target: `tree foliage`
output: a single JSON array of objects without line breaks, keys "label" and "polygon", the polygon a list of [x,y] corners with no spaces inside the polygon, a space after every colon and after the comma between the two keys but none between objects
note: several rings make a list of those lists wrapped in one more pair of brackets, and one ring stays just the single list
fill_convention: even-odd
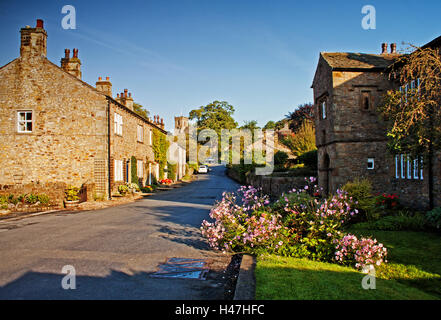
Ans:
[{"label": "tree foliage", "polygon": [[269,129],[275,129],[276,125],[277,124],[273,121],[271,120],[267,122],[263,128],[264,130]]},{"label": "tree foliage", "polygon": [[197,119],[197,124],[198,130],[211,129],[215,131],[220,137],[221,129],[230,129],[237,128],[238,124],[237,123],[232,116],[235,110],[234,107],[225,101],[214,101],[206,106],[202,106],[189,112],[189,119],[192,120]]},{"label": "tree foliage", "polygon": [[145,109],[142,105],[137,103],[133,103],[134,112],[146,119],[148,119],[149,115],[150,115],[149,111]]},{"label": "tree foliage", "polygon": [[312,123],[314,119],[314,105],[311,103],[304,103],[306,104],[299,105],[294,111],[285,116],[290,120],[289,128],[293,131],[295,132],[299,130],[304,122],[308,121]]},{"label": "tree foliage", "polygon": [[311,121],[305,120],[297,131],[294,136],[290,136],[281,141],[284,144],[290,148],[292,152],[295,156],[299,156],[307,152],[311,151],[316,150],[315,135],[315,127]]},{"label": "tree foliage", "polygon": [[441,58],[439,50],[413,47],[415,49],[411,54],[403,55],[391,66],[390,78],[398,83],[397,88],[387,91],[384,97],[383,102],[379,107],[379,111],[386,122],[387,130],[387,135],[389,139],[388,146],[393,154],[406,153],[415,157],[422,154],[429,155],[433,149],[439,149],[441,144]]}]

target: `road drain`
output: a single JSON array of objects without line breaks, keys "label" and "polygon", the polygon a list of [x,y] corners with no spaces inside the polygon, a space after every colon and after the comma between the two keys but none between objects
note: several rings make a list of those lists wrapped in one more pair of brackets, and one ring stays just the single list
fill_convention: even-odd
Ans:
[{"label": "road drain", "polygon": [[202,259],[173,258],[171,258],[166,261],[166,263],[158,266],[158,271],[151,275],[152,277],[161,278],[187,279],[191,279],[206,280],[206,276],[209,270],[206,261]]}]

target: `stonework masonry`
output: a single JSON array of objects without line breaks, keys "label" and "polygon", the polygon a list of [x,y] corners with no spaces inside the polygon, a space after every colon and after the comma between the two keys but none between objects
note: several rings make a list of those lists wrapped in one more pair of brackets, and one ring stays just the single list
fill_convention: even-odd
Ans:
[{"label": "stonework masonry", "polygon": [[[412,168],[410,176],[407,167],[403,178],[401,170],[401,158],[397,159],[387,149],[386,128],[377,111],[377,107],[381,102],[382,95],[394,85],[383,71],[398,55],[385,53],[381,55],[342,53],[321,53],[312,86],[314,93],[316,137],[316,142],[318,150],[318,176],[319,184],[327,193],[332,193],[349,181],[359,178],[367,177],[372,183],[374,192],[395,193],[399,194],[402,203],[419,208],[427,208],[429,204],[429,191],[426,167],[421,175],[421,164],[413,165],[413,160],[404,160],[404,165]],[[440,187],[441,167],[439,154],[434,160],[434,182],[435,206],[441,206]],[[413,169],[417,168],[415,177]]]},{"label": "stonework masonry", "polygon": [[[156,128],[165,134],[163,123],[154,123],[136,114],[133,110],[133,99],[128,97],[127,101],[132,101],[132,105],[127,106],[113,99],[111,95],[111,84],[109,78],[97,84],[97,89],[81,80],[81,72],[79,68],[78,49],[74,49],[74,57],[70,59],[68,48],[62,61],[62,67],[55,65],[46,58],[46,32],[43,28],[43,22],[39,20],[36,28],[25,27],[21,31],[21,56],[0,68],[0,193],[23,190],[33,190],[36,194],[40,186],[41,192],[48,194],[48,184],[63,190],[51,192],[57,198],[62,197],[66,185],[83,186],[88,184],[87,194],[89,198],[93,195],[108,197],[115,185],[114,176],[114,159],[129,161],[133,156],[142,163],[144,169],[139,171],[142,175],[139,180],[144,183],[151,172],[147,171],[149,162],[155,162],[149,135],[152,129]],[[122,134],[115,134],[115,114],[120,114],[122,123]],[[130,182],[130,174],[124,176],[124,182]],[[91,191],[91,186],[97,189]]]}]

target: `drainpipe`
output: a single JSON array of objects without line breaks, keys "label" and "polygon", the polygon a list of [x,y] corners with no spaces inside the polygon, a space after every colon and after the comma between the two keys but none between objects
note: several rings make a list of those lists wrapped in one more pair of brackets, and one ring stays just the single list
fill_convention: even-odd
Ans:
[{"label": "drainpipe", "polygon": [[107,115],[108,125],[107,123],[108,143],[108,199],[110,200],[112,199],[111,194],[111,162],[110,164],[111,158],[111,133],[110,111],[110,102],[108,99],[107,111]]}]

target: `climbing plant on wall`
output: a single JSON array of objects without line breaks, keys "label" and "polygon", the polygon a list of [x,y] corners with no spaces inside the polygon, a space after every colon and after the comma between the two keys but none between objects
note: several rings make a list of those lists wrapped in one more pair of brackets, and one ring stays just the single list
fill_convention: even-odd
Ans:
[{"label": "climbing plant on wall", "polygon": [[172,180],[176,181],[177,175],[177,165],[175,164],[168,163],[167,167],[168,169],[168,173],[167,178],[171,179]]},{"label": "climbing plant on wall", "polygon": [[134,183],[139,184],[137,173],[137,160],[135,156],[132,156],[131,159],[131,182]]},{"label": "climbing plant on wall", "polygon": [[155,157],[155,161],[159,163],[159,178],[161,181],[164,177],[164,169],[167,164],[167,152],[169,143],[167,140],[166,135],[158,130],[159,129],[154,128],[153,133],[152,146]]}]

